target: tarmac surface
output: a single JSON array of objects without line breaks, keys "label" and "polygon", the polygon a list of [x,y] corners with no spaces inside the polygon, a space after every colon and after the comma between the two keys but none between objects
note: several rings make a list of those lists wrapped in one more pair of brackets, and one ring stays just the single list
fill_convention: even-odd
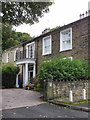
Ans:
[{"label": "tarmac surface", "polygon": [[74,119],[79,118],[88,118],[90,115],[90,113],[81,111],[73,110],[66,108],[58,106],[52,104],[48,104],[42,103],[44,104],[36,105],[38,106],[28,107],[16,108],[8,110],[3,110],[2,113],[2,117],[5,118],[76,118]]}]

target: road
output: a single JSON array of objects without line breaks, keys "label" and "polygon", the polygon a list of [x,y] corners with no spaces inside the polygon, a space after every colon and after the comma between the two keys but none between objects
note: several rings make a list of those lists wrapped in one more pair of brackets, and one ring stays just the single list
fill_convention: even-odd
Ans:
[{"label": "road", "polygon": [[2,111],[2,117],[5,118],[88,118],[89,115],[90,117],[90,113],[85,112],[81,111],[73,110],[66,108],[62,107],[47,103],[43,103],[43,104],[32,106],[26,107],[16,108],[5,110]]}]

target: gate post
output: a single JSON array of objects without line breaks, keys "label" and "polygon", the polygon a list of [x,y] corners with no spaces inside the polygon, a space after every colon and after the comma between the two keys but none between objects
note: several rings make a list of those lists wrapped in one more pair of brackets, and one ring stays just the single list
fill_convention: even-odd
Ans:
[{"label": "gate post", "polygon": [[44,80],[44,100],[47,101],[47,80]]},{"label": "gate post", "polygon": [[83,89],[83,99],[86,100],[86,89]]},{"label": "gate post", "polygon": [[70,102],[73,102],[73,96],[72,87],[72,83],[70,81],[70,87],[69,98]]},{"label": "gate post", "polygon": [[73,94],[71,89],[70,92],[70,102],[73,102]]}]

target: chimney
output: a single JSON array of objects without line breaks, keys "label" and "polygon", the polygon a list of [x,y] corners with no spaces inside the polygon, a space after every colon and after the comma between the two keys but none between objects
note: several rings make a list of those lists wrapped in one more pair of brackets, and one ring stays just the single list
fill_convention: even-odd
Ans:
[{"label": "chimney", "polygon": [[42,30],[42,34],[44,34],[50,31],[50,28],[46,28],[43,32]]}]

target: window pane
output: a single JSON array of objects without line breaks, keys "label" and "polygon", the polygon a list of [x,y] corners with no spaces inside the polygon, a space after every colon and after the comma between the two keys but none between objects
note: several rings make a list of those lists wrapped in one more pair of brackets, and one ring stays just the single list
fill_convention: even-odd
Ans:
[{"label": "window pane", "polygon": [[44,40],[44,45],[46,46],[50,45],[50,39],[49,38]]},{"label": "window pane", "polygon": [[62,50],[66,50],[71,48],[71,31],[69,30],[65,30],[67,31],[63,31],[61,34],[62,38],[61,36],[62,40],[61,38],[62,42]]},{"label": "window pane", "polygon": [[32,44],[28,46],[28,54],[29,58],[34,58],[34,44]]},{"label": "window pane", "polygon": [[51,52],[50,51],[50,37],[49,37],[45,39],[44,40],[44,54]]},{"label": "window pane", "polygon": [[50,46],[46,46],[45,49],[45,53],[51,52],[50,51]]}]

